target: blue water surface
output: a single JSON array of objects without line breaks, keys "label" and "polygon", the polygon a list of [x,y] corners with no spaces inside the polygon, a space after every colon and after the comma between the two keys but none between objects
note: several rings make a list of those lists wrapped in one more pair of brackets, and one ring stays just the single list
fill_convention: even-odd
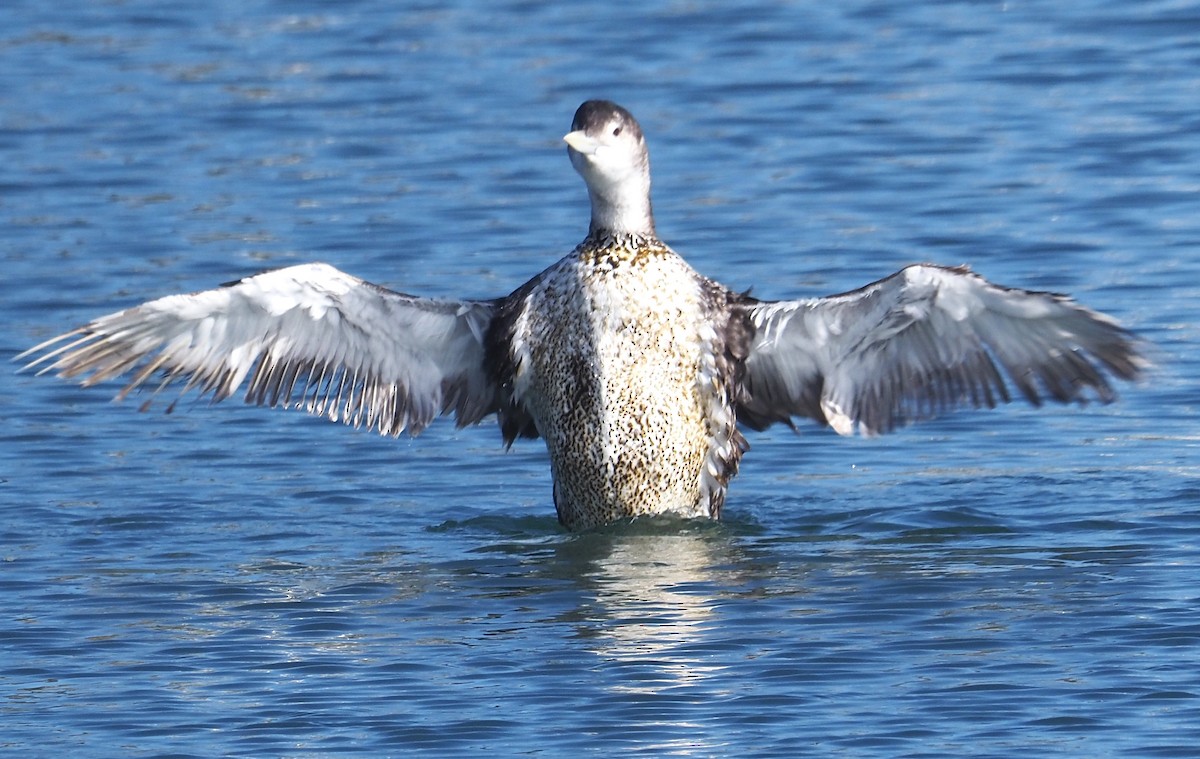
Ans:
[{"label": "blue water surface", "polygon": [[659,233],[705,274],[768,299],[852,290],[914,261],[969,265],[998,283],[1067,292],[1123,321],[1147,341],[1157,368],[1113,405],[962,413],[878,439],[845,439],[811,425],[756,434],[721,523],[646,520],[572,536],[555,522],[545,452],[537,441],[504,450],[494,424],[459,430],[443,421],[416,438],[384,439],[292,413],[185,402],[171,415],[48,378],[0,371],[0,747],[25,756],[570,755],[904,757],[965,756],[1200,756],[1200,412],[1200,7],[1190,2],[653,2],[637,4],[130,0],[53,3],[18,0],[0,5],[0,356],[7,357],[87,319],[170,292],[204,289],[264,269],[317,259],[407,293],[491,298],[506,293],[568,251],[585,234],[588,202],[560,141],[582,99],[612,97],[639,116],[652,148]]}]

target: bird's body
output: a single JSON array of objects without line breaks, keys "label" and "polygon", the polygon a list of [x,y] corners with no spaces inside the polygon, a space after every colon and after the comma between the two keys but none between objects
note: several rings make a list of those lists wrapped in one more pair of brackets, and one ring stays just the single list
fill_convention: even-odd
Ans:
[{"label": "bird's body", "polygon": [[512,400],[527,411],[549,450],[559,517],[568,528],[599,524],[630,516],[667,511],[687,516],[717,516],[724,499],[725,484],[735,471],[743,446],[730,397],[731,379],[725,360],[724,321],[730,316],[711,300],[723,292],[703,279],[680,257],[654,238],[592,234],[574,253],[535,278],[498,342],[498,350],[512,353]]},{"label": "bird's body", "polygon": [[589,234],[575,250],[508,296],[488,301],[436,301],[390,291],[317,263],[263,273],[215,290],[167,297],[110,315],[25,352],[46,352],[33,363],[89,384],[132,372],[121,395],[153,381],[160,390],[176,381],[222,400],[246,382],[248,402],[303,407],[315,414],[392,435],[421,429],[440,413],[454,413],[462,426],[496,413],[506,441],[541,436],[549,451],[558,518],[572,530],[660,512],[716,519],[746,444],[738,425],[754,430],[804,415],[844,433],[876,433],[962,405],[991,406],[1009,397],[1003,372],[1030,402],[1114,398],[1106,373],[1132,380],[1145,365],[1131,336],[1111,319],[1057,295],[998,287],[965,270],[918,264],[854,292],[826,298],[770,302],[741,295],[700,275],[656,236],[650,204],[648,156],[640,126],[626,110],[606,101],[588,101],[578,109],[568,141],[570,158],[587,183],[593,211]]}]

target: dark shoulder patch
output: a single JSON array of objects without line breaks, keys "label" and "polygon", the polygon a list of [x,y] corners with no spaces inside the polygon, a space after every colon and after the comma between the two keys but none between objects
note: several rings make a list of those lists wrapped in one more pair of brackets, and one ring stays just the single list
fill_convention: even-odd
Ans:
[{"label": "dark shoulder patch", "polygon": [[738,400],[744,383],[745,363],[755,334],[755,329],[746,306],[756,301],[746,293],[738,294],[706,278],[702,286],[702,297],[706,303],[706,312],[714,324],[723,344],[719,358],[721,371],[729,380],[732,392],[732,400]]},{"label": "dark shoulder patch", "polygon": [[485,369],[489,379],[497,390],[496,407],[502,434],[506,445],[510,447],[517,438],[537,438],[539,434],[531,416],[514,398],[514,385],[516,369],[515,358],[512,353],[513,336],[516,322],[525,306],[527,296],[536,284],[538,278],[534,278],[509,295],[494,301],[495,311],[484,340],[485,356]]}]

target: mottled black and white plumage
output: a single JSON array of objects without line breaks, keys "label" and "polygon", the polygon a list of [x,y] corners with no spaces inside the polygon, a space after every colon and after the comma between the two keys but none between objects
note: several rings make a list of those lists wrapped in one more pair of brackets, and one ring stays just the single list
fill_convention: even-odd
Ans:
[{"label": "mottled black and white plumage", "polygon": [[1033,404],[1115,398],[1108,376],[1132,380],[1146,367],[1132,336],[1110,318],[1059,295],[996,286],[965,269],[918,264],[851,293],[807,300],[759,301],[703,277],[656,237],[651,208],[649,162],[643,131],[628,111],[608,101],[587,101],[577,110],[567,141],[570,160],[587,184],[592,207],[589,234],[575,250],[508,296],[488,301],[431,300],[393,292],[319,263],[261,273],[218,289],[162,298],[97,320],[21,354],[41,354],[30,364],[89,385],[127,375],[120,397],[145,386],[157,393],[173,385],[224,400],[245,384],[248,403],[305,408],[313,414],[392,435],[418,432],[440,414],[453,412],[462,426],[496,413],[507,444],[519,437],[543,437],[549,450],[558,518],[572,530],[638,515],[664,513],[717,518],[746,443],[738,426],[755,430],[803,416],[843,433],[875,434],[961,406],[990,407],[1009,399],[1009,383]]}]

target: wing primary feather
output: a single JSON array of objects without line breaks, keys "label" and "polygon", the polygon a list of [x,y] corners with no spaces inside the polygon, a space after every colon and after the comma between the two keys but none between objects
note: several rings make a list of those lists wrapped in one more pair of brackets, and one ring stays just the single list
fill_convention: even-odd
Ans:
[{"label": "wing primary feather", "polygon": [[[90,326],[83,326],[49,338],[15,355],[12,360],[16,362],[23,361],[33,354],[38,353],[58,343],[69,340],[76,335],[87,335],[92,333]],[[46,353],[31,361],[26,362],[17,371],[25,371],[38,365],[61,352],[64,348],[60,347]]]},{"label": "wing primary feather", "polygon": [[193,376],[198,382],[199,387],[198,394],[201,398],[213,392],[214,397],[213,402],[215,402],[215,390],[220,380],[221,374],[221,367],[217,366],[210,368],[199,368],[193,371]]},{"label": "wing primary feather", "polygon": [[[390,417],[388,434],[399,436],[409,425],[407,405],[405,401],[405,394],[401,392],[397,385],[391,384],[389,388],[389,393],[392,410]],[[418,431],[413,428],[413,432]],[[412,427],[416,427],[415,423]]]},{"label": "wing primary feather", "polygon": [[1036,365],[1035,370],[1046,392],[1054,401],[1063,402],[1070,400],[1072,394],[1066,383],[1066,379],[1063,375],[1060,364],[1056,361],[1051,360]]},{"label": "wing primary feather", "polygon": [[284,407],[292,407],[292,399],[295,394],[296,385],[305,374],[309,371],[308,367],[311,366],[311,361],[303,360],[294,360],[290,362],[289,374],[286,383],[286,389],[283,395],[283,403]]},{"label": "wing primary feather", "polygon": [[291,386],[294,381],[297,370],[296,361],[284,358],[281,363],[274,379],[269,406],[274,407],[280,406],[287,407]]},{"label": "wing primary feather", "polygon": [[116,400],[124,400],[132,390],[139,386],[160,368],[169,361],[169,356],[164,353],[160,353],[155,359],[149,362],[135,375],[131,379],[116,395]]},{"label": "wing primary feather", "polygon": [[[306,389],[305,393],[309,398],[307,405],[307,411],[315,415],[320,416],[324,416],[324,406],[323,401],[319,402],[318,400],[321,396],[322,387],[327,387],[325,384],[330,364],[330,361],[322,361],[319,374],[315,372],[310,376],[309,385]],[[309,389],[311,389],[311,394],[308,393]]]},{"label": "wing primary feather", "polygon": [[[20,371],[34,368],[76,348],[98,338],[97,334],[88,328],[83,327],[50,339],[15,356],[14,360],[19,361],[32,354],[56,343],[67,340],[77,335],[83,335],[76,340],[62,344],[52,351],[40,356],[33,361],[21,367]],[[51,364],[44,367],[35,373],[35,376],[40,376],[55,369],[55,365]]]},{"label": "wing primary feather", "polygon": [[[158,387],[153,391],[152,395],[156,395],[164,389],[170,384],[184,375],[181,369],[175,367],[166,373],[163,380]],[[179,396],[181,397],[200,385],[204,378],[201,374],[194,373],[186,377],[186,381],[180,391]]]},{"label": "wing primary feather", "polygon": [[271,366],[265,380],[265,391],[264,396],[265,400],[259,403],[268,407],[275,407],[278,403],[283,377],[287,370],[288,364],[286,359],[273,357]]},{"label": "wing primary feather", "polygon": [[81,386],[90,387],[107,380],[118,376],[137,364],[140,359],[138,355],[121,356],[118,351],[114,356],[106,358],[104,363],[94,367],[80,368],[62,376],[73,377],[90,370],[92,373],[81,382]]},{"label": "wing primary feather", "polygon": [[356,366],[349,389],[344,417],[345,423],[356,428],[360,426],[361,416],[361,396],[359,371]]},{"label": "wing primary feather", "polygon": [[373,429],[379,402],[379,388],[372,376],[368,374],[364,381],[364,386],[362,396],[363,422],[364,426],[368,429]]},{"label": "wing primary feather", "polygon": [[246,404],[262,405],[265,392],[264,388],[266,376],[269,371],[272,360],[268,354],[258,354],[256,358],[256,362],[253,374],[247,388],[245,399]]},{"label": "wing primary feather", "polygon": [[330,405],[331,421],[345,420],[347,414],[348,400],[345,396],[348,381],[352,374],[348,368],[343,366],[340,370],[338,380],[336,396]]},{"label": "wing primary feather", "polygon": [[232,382],[234,374],[234,370],[229,367],[225,367],[215,376],[217,381],[213,383],[212,391],[213,393],[212,403],[218,403],[227,399],[232,395],[234,389]]},{"label": "wing primary feather", "polygon": [[[54,371],[60,376],[68,379],[91,373],[92,375],[104,372],[97,382],[111,375],[111,362],[114,357],[121,357],[125,350],[124,346],[107,342],[102,336],[96,335],[89,338],[90,342],[72,353],[64,355],[42,371]],[[124,359],[127,363],[131,357],[125,355]],[[131,358],[136,362],[136,355]]]},{"label": "wing primary feather", "polygon": [[389,388],[378,382],[375,387],[375,403],[373,407],[376,419],[375,427],[380,434],[387,434],[391,427],[391,420],[394,410]]},{"label": "wing primary feather", "polygon": [[370,372],[363,376],[362,389],[359,395],[359,413],[356,422],[356,426],[363,426],[370,430],[374,416],[374,404],[376,397],[377,387]]},{"label": "wing primary feather", "polygon": [[310,358],[305,361],[305,367],[302,376],[302,382],[298,387],[297,399],[293,407],[298,410],[303,410],[308,411],[310,406],[308,402],[309,392],[314,382],[319,379],[318,366],[318,360],[315,358]]},{"label": "wing primary feather", "polygon": [[[163,378],[155,388],[150,392],[150,396],[141,406],[140,410],[144,411],[149,408],[155,398],[167,387],[181,376],[181,371],[177,368],[171,368],[164,372]],[[198,378],[194,376],[189,379],[176,397],[167,407],[166,413],[172,413],[176,405],[188,391],[192,387],[198,382]]]},{"label": "wing primary feather", "polygon": [[325,394],[323,401],[324,407],[323,412],[330,421],[336,422],[341,420],[342,406],[342,395],[348,373],[345,367],[339,365],[335,370],[334,375],[330,377],[329,387]]},{"label": "wing primary feather", "polygon": [[290,404],[290,399],[293,386],[298,373],[298,362],[294,359],[284,359],[272,400],[271,407],[287,408]]},{"label": "wing primary feather", "polygon": [[1040,407],[1042,404],[1042,399],[1033,380],[1036,371],[1031,367],[1022,367],[1017,371],[1010,373],[1014,383],[1028,402],[1035,407]]}]

